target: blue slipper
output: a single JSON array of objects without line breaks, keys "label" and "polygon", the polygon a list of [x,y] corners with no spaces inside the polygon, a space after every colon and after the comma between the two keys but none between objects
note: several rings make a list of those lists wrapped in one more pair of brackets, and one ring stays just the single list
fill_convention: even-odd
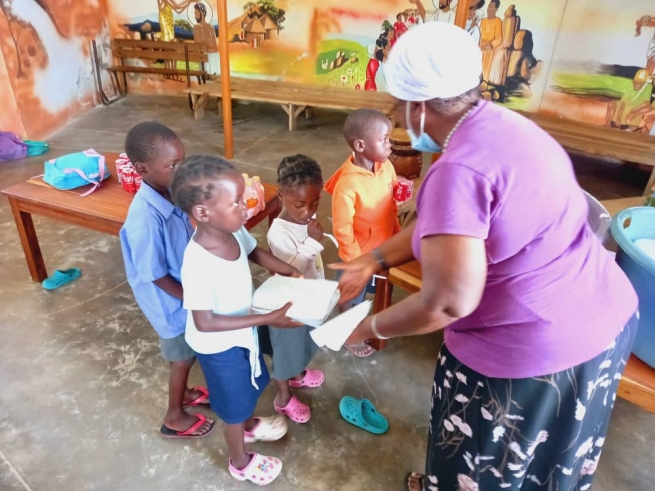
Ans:
[{"label": "blue slipper", "polygon": [[344,396],[339,403],[339,407],[341,415],[346,421],[368,432],[379,435],[386,433],[389,427],[387,420],[378,412],[372,402],[367,399],[363,399],[359,400],[349,396]]},{"label": "blue slipper", "polygon": [[49,277],[42,282],[43,288],[49,290],[53,290],[57,289],[62,286],[71,282],[80,277],[81,273],[80,269],[76,268],[72,268],[67,270],[57,270]]}]

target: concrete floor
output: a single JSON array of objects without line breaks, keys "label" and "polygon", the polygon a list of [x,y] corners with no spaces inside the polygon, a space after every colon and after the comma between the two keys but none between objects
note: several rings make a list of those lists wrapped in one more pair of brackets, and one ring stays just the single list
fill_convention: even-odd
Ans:
[{"label": "concrete floor", "polygon": [[[35,219],[42,249],[49,269],[81,267],[82,278],[57,292],[47,292],[30,280],[7,201],[0,198],[0,266],[4,279],[0,286],[0,372],[4,385],[0,395],[0,491],[116,490],[127,491],[229,490],[254,488],[234,481],[226,471],[226,448],[220,431],[198,441],[164,441],[157,434],[166,403],[167,367],[160,357],[156,336],[137,307],[125,279],[118,239],[58,222]],[[431,380],[441,336],[393,340],[387,350],[363,361],[344,353],[320,352],[312,365],[326,372],[324,387],[302,393],[313,408],[313,420],[305,426],[291,425],[288,436],[281,443],[252,445],[255,450],[281,457],[286,468],[269,490],[402,490],[402,477],[407,470],[422,470],[428,419]],[[328,176],[349,154],[340,132],[343,114],[318,111],[314,119],[290,134],[281,108],[268,105],[238,105],[235,110],[236,162],[244,171],[271,182],[282,156],[303,152],[318,159]],[[195,122],[183,98],[131,97],[108,108],[97,108],[53,136],[51,157],[88,148],[104,151],[122,151],[125,134],[137,121],[156,120],[170,125],[182,137],[189,155],[196,153],[222,154],[222,138],[215,113]],[[655,416],[618,399],[594,491],[652,490],[655,477]],[[576,164],[582,184],[601,199],[639,194],[647,177],[640,172],[581,160]],[[377,437],[353,428],[338,417],[338,400],[345,394],[372,399],[391,422],[389,434]],[[0,164],[0,188],[42,173],[42,158]],[[258,413],[272,413],[273,390],[269,387],[259,404]],[[201,370],[194,366],[191,382],[202,383]],[[329,215],[328,199],[320,205],[323,218]],[[259,226],[254,233],[262,241],[266,229]],[[335,259],[335,251],[327,249],[326,262]]]}]

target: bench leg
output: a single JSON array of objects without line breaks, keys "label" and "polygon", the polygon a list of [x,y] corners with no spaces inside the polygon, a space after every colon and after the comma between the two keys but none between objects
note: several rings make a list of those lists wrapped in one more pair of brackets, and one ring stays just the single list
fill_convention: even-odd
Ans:
[{"label": "bench leg", "polygon": [[289,131],[294,131],[297,127],[297,118],[302,112],[306,110],[307,106],[298,106],[290,103],[288,104],[283,104],[282,107],[289,117]]},{"label": "bench leg", "polygon": [[[391,300],[393,289],[393,285],[386,279],[376,278],[376,291],[374,299],[373,310],[374,313],[378,313],[387,308],[391,305]],[[368,344],[378,351],[380,351],[386,347],[387,341],[378,339],[368,340]]]},{"label": "bench leg", "polygon": [[47,272],[34,226],[31,214],[20,210],[19,204],[16,200],[9,198],[10,204],[17,228],[19,236],[32,280],[36,282],[41,282],[48,277]]},{"label": "bench leg", "polygon": [[[194,113],[194,117],[197,121],[203,118],[205,114],[205,108],[207,103],[209,99],[209,93],[205,93],[201,95],[193,94],[189,94],[192,98],[192,109]],[[220,115],[220,103],[219,105],[219,117]]]},{"label": "bench leg", "polygon": [[653,187],[655,184],[655,168],[654,166],[649,179],[649,180],[646,186],[644,194],[646,195],[650,195],[653,191]]},{"label": "bench leg", "polygon": [[306,120],[308,120],[312,118],[313,114],[312,108],[308,106],[305,109],[304,115]]}]

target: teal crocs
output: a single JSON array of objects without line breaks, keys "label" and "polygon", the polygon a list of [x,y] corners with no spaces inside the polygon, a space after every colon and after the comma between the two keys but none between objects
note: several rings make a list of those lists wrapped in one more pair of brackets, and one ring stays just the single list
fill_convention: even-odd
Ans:
[{"label": "teal crocs", "polygon": [[381,435],[387,432],[389,427],[387,420],[378,412],[372,402],[367,399],[363,399],[359,400],[349,396],[344,396],[339,403],[339,409],[342,417],[349,423],[373,434]]},{"label": "teal crocs", "polygon": [[42,282],[43,288],[47,290],[54,290],[59,288],[64,285],[69,283],[80,277],[81,273],[80,269],[76,268],[72,268],[67,270],[57,270],[49,277]]}]

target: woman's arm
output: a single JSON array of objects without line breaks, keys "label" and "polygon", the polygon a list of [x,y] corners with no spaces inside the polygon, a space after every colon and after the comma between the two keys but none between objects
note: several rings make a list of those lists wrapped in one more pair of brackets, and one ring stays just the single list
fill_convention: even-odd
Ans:
[{"label": "woman's arm", "polygon": [[371,323],[374,317],[377,330],[383,337],[394,337],[423,334],[442,329],[455,321],[471,314],[480,303],[486,282],[487,270],[486,252],[484,240],[470,237],[453,235],[437,235],[426,237],[421,240],[421,266],[423,282],[421,291],[412,295],[387,309],[364,320],[353,333],[346,344],[377,337],[371,327]]},{"label": "woman's arm", "polygon": [[340,296],[340,304],[347,302],[358,295],[370,280],[373,274],[382,273],[384,269],[382,262],[384,262],[386,267],[395,267],[406,263],[414,259],[411,244],[413,231],[416,225],[415,220],[397,234],[393,236],[376,249],[375,255],[371,253],[365,254],[354,260],[347,263],[340,263],[328,265],[331,269],[344,271],[339,283]]}]

